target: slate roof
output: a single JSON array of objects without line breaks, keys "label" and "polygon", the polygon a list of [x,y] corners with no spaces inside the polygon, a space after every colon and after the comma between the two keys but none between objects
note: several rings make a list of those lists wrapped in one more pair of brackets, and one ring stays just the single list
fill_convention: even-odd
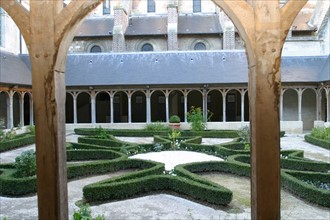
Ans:
[{"label": "slate roof", "polygon": [[0,84],[6,84],[27,85],[31,85],[32,82],[31,77],[31,72],[29,67],[16,55],[12,53],[6,51],[2,49],[0,49]]},{"label": "slate roof", "polygon": [[215,14],[207,15],[197,15],[189,14],[187,15],[179,16],[178,21],[178,34],[219,34],[223,32],[219,21],[219,17]]},{"label": "slate roof", "polygon": [[130,36],[151,35],[167,35],[167,16],[133,16],[129,18],[129,21],[128,26],[126,30],[125,35]]},{"label": "slate roof", "polygon": [[77,31],[75,37],[97,37],[112,36],[112,34],[114,23],[114,19],[111,17],[103,17],[101,18],[97,17],[99,18],[89,18],[84,20],[80,26],[79,26]]},{"label": "slate roof", "polygon": [[[247,64],[246,56],[244,51],[197,51],[183,52],[177,51],[175,52],[156,52],[134,53],[103,53],[69,54],[67,59],[66,78],[66,82],[67,86],[93,86],[148,85],[166,85],[211,84],[226,84],[247,83],[248,79]],[[316,57],[282,57],[282,82],[287,83],[298,83],[330,81],[329,60],[329,56],[318,56]],[[11,83],[31,85],[29,69],[29,59],[28,55],[21,55],[21,60],[13,55],[11,63],[1,58],[1,73],[0,83]],[[20,61],[22,61],[28,65],[26,66]]]}]

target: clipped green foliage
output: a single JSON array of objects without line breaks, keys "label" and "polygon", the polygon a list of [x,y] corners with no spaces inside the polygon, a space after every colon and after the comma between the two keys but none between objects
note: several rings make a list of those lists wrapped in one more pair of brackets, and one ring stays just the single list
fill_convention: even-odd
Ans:
[{"label": "clipped green foliage", "polygon": [[79,210],[74,210],[73,217],[74,220],[105,220],[105,219],[104,215],[99,215],[95,217],[92,217],[92,212],[90,208],[89,204],[86,204],[79,207]]},{"label": "clipped green foliage", "polygon": [[15,158],[15,164],[14,164],[17,171],[16,175],[19,177],[26,177],[36,175],[37,166],[36,165],[36,158],[34,150],[29,150],[21,153],[21,155]]},{"label": "clipped green foliage", "polygon": [[148,131],[163,131],[167,132],[171,129],[167,126],[169,125],[164,124],[161,122],[155,122],[151,123],[148,123],[146,126],[145,130]]},{"label": "clipped green foliage", "polygon": [[323,128],[313,128],[311,132],[311,136],[312,136],[318,139],[327,140],[325,141],[330,141],[330,127],[327,127]]},{"label": "clipped green foliage", "polygon": [[180,117],[177,115],[171,115],[169,119],[169,122],[172,123],[180,123]]},{"label": "clipped green foliage", "polygon": [[35,143],[35,136],[30,134],[25,134],[21,135],[18,135],[13,139],[10,140],[0,141],[0,152],[2,152],[10,150],[24,146]]},{"label": "clipped green foliage", "polygon": [[330,140],[322,139],[315,137],[311,135],[305,135],[304,137],[306,141],[310,143],[326,149],[330,150]]}]

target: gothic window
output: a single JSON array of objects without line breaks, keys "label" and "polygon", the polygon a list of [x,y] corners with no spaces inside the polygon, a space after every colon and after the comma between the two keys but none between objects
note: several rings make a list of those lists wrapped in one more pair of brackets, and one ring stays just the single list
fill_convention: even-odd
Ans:
[{"label": "gothic window", "polygon": [[142,45],[141,51],[153,51],[153,47],[150,43],[146,43]]},{"label": "gothic window", "polygon": [[200,42],[199,42],[195,44],[194,49],[195,50],[206,50],[206,45],[204,43]]},{"label": "gothic window", "polygon": [[201,12],[201,0],[193,0],[193,12],[196,13]]},{"label": "gothic window", "polygon": [[96,45],[95,45],[91,47],[90,52],[93,53],[98,53],[102,52],[102,50],[100,46]]},{"label": "gothic window", "polygon": [[104,0],[103,3],[103,14],[110,14],[110,0]]},{"label": "gothic window", "polygon": [[155,0],[148,0],[147,3],[147,11],[148,13],[152,13],[155,12]]}]

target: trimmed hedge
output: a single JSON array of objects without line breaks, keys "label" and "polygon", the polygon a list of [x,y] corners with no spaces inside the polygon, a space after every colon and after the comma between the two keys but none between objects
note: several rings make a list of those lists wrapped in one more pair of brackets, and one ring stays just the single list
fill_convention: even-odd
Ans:
[{"label": "trimmed hedge", "polygon": [[[237,131],[233,130],[212,130],[198,131],[184,130],[180,130],[182,136],[201,136],[205,138],[233,138],[238,137]],[[167,136],[169,132],[170,131],[155,131],[141,130],[119,129],[115,129],[113,130],[109,129],[105,129],[108,133],[115,136],[132,137],[144,137],[158,135],[163,136]],[[78,129],[74,129],[74,132],[79,135],[98,135],[98,129],[92,128],[80,128]]]},{"label": "trimmed hedge", "polygon": [[302,180],[318,181],[322,181],[329,184],[330,182],[330,173],[314,173],[310,172],[292,171],[281,171],[281,178],[282,186],[298,196],[303,198],[310,202],[315,203],[322,206],[330,207],[330,190],[322,189],[315,186],[307,183]]},{"label": "trimmed hedge", "polygon": [[323,148],[330,150],[330,141],[322,139],[317,138],[310,135],[305,135],[304,137],[305,141],[306,141],[314,145],[316,145]]},{"label": "trimmed hedge", "polygon": [[21,147],[27,145],[35,143],[35,136],[30,134],[22,134],[24,135],[19,135],[15,138],[14,139],[0,142],[0,152],[2,152],[10,150]]},{"label": "trimmed hedge", "polygon": [[83,190],[85,199],[88,201],[97,201],[125,199],[131,197],[155,191],[165,190],[166,191],[173,191],[187,196],[197,200],[205,201],[211,204],[222,205],[226,205],[230,203],[232,199],[232,192],[224,187],[216,186],[210,182],[210,184],[193,181],[193,180],[177,176],[165,175],[153,175],[149,176],[145,176],[140,178],[132,179],[124,181],[112,180],[105,183],[98,183],[85,186]]}]

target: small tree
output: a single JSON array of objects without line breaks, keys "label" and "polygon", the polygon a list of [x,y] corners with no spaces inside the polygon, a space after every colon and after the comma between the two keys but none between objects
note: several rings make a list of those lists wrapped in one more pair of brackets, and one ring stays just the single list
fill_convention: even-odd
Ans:
[{"label": "small tree", "polygon": [[213,113],[209,111],[208,110],[208,115],[207,120],[204,119],[203,114],[201,107],[197,107],[191,106],[190,111],[187,113],[187,117],[188,121],[190,124],[193,131],[201,131],[206,129],[206,122],[212,117]]},{"label": "small tree", "polygon": [[15,158],[15,167],[17,170],[17,175],[21,177],[23,177],[32,176],[36,174],[36,168],[37,170],[36,163],[36,158],[35,153],[33,150],[29,150],[28,151],[24,151],[21,155]]}]

